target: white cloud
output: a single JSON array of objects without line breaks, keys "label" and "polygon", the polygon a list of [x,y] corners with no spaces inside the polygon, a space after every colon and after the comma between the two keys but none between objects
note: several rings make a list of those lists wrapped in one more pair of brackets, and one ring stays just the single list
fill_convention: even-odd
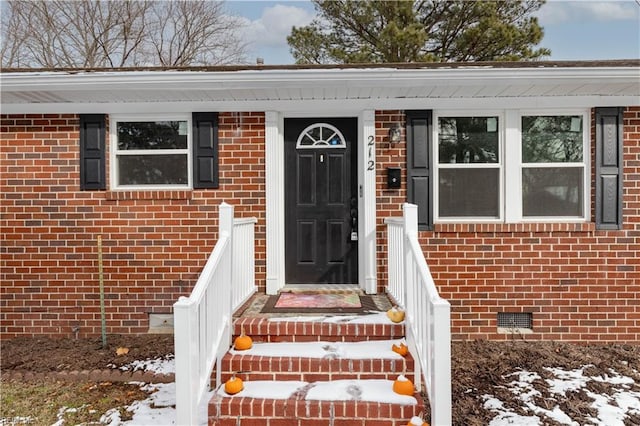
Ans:
[{"label": "white cloud", "polygon": [[607,0],[591,1],[584,0],[580,1],[549,1],[541,7],[537,14],[542,26],[570,21],[604,21],[627,20],[638,20],[640,17],[640,5],[634,0]]},{"label": "white cloud", "polygon": [[293,26],[298,27],[308,25],[314,17],[314,13],[299,7],[281,4],[277,4],[271,7],[266,7],[263,11],[261,17],[255,20],[249,20],[245,18],[246,26],[243,31],[244,37],[254,51],[260,52],[261,47],[268,47],[287,46],[286,38],[290,33]]}]

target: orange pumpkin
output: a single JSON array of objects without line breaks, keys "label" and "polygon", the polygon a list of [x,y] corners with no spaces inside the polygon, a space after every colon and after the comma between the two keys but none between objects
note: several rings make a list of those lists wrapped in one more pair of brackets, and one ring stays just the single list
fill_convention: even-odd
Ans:
[{"label": "orange pumpkin", "polygon": [[428,423],[424,421],[419,417],[417,416],[413,416],[407,425],[408,426],[429,426],[429,423]]},{"label": "orange pumpkin", "polygon": [[227,394],[232,395],[233,395],[238,393],[244,389],[243,381],[239,378],[237,378],[234,374],[230,379],[225,382],[224,389]]},{"label": "orange pumpkin", "polygon": [[412,396],[415,392],[414,388],[414,384],[404,375],[400,375],[393,383],[393,391],[399,394]]},{"label": "orange pumpkin", "polygon": [[408,353],[408,348],[406,344],[402,341],[398,344],[393,344],[392,347],[392,351],[397,353],[402,356],[406,356]]},{"label": "orange pumpkin", "polygon": [[405,316],[405,312],[397,307],[393,307],[386,312],[387,316],[391,321],[395,323],[399,323],[403,321]]},{"label": "orange pumpkin", "polygon": [[243,328],[241,332],[241,335],[237,337],[234,341],[234,348],[239,351],[246,350],[250,349],[252,346],[252,338],[246,335]]}]

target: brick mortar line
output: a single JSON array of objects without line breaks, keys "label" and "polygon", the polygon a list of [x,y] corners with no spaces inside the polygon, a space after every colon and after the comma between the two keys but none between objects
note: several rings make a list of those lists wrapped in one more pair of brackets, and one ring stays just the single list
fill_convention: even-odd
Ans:
[{"label": "brick mortar line", "polygon": [[35,372],[27,370],[14,370],[2,371],[1,380],[32,381],[45,380],[52,380],[74,382],[102,382],[106,381],[117,382],[124,382],[169,383],[175,381],[174,373],[165,374],[146,371],[124,371],[115,369],[89,370],[58,371],[48,372]]}]

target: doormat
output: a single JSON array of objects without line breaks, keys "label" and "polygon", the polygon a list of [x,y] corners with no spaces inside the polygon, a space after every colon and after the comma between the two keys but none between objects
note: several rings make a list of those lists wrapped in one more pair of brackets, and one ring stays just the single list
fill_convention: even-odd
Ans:
[{"label": "doormat", "polygon": [[348,313],[361,314],[379,310],[373,299],[370,296],[353,293],[292,293],[286,292],[273,296],[269,297],[261,311],[263,313]]}]

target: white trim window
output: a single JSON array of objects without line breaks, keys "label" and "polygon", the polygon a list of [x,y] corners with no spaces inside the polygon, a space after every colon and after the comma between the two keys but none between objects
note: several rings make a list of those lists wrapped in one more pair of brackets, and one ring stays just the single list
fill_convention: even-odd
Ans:
[{"label": "white trim window", "polygon": [[435,201],[437,218],[443,220],[502,220],[502,162],[502,135],[501,128],[502,118],[499,114],[487,113],[474,115],[456,112],[452,114],[441,114],[436,117],[435,124],[436,139],[437,184]]},{"label": "white trim window", "polygon": [[112,189],[151,189],[192,188],[191,131],[191,115],[176,114],[178,115],[144,115],[110,116],[111,159],[111,177]]},{"label": "white trim window", "polygon": [[471,112],[439,112],[434,118],[434,156],[435,160],[434,211],[435,220],[441,222],[516,222],[539,221],[559,222],[589,220],[589,112],[583,110],[561,111],[510,111],[493,111]]},{"label": "white trim window", "polygon": [[589,117],[582,114],[573,114],[553,115],[549,114],[535,115],[526,113],[521,115],[521,139],[522,161],[521,179],[522,185],[522,219],[545,218],[568,218],[583,219],[587,210],[585,202],[587,195],[587,161],[589,155],[586,123]]}]

